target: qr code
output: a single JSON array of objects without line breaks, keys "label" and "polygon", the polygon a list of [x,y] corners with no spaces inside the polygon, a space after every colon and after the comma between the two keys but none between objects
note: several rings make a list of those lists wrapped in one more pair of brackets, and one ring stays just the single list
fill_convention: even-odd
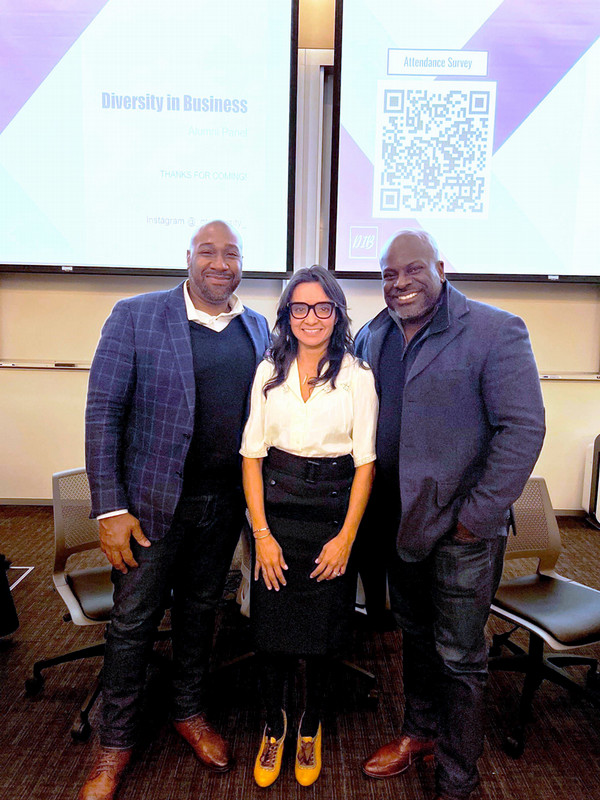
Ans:
[{"label": "qr code", "polygon": [[421,217],[449,218],[454,217],[486,216],[489,204],[490,176],[495,110],[495,82],[408,80],[399,81],[380,81],[378,88],[377,130],[373,201],[373,216],[394,218]]}]

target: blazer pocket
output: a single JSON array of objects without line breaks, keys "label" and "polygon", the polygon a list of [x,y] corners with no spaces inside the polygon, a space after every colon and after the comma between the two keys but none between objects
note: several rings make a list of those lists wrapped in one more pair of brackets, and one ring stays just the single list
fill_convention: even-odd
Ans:
[{"label": "blazer pocket", "polygon": [[437,481],[437,490],[436,501],[439,508],[445,508],[451,504],[457,498],[460,493],[460,483],[456,481]]}]

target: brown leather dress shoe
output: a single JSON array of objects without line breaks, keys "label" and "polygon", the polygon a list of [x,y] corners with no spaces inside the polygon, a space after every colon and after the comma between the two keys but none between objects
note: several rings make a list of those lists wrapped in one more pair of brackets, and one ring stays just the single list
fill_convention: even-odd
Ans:
[{"label": "brown leather dress shoe", "polygon": [[118,788],[125,770],[131,758],[132,749],[116,749],[100,747],[98,751],[92,768],[85,783],[79,792],[78,800],[113,800]]},{"label": "brown leather dress shoe", "polygon": [[363,764],[362,769],[364,773],[370,777],[381,779],[401,774],[413,763],[419,760],[433,758],[434,742],[427,740],[417,740],[405,735],[398,739],[394,740],[380,748]]},{"label": "brown leather dress shoe", "polygon": [[174,726],[177,732],[189,743],[198,759],[211,770],[218,772],[225,772],[231,769],[234,763],[228,744],[214,729],[207,720],[204,714],[199,714],[191,718],[183,721],[175,721]]}]

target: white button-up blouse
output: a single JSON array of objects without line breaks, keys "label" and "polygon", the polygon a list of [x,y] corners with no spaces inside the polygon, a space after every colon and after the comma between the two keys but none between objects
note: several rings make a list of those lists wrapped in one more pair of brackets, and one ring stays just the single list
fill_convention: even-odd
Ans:
[{"label": "white button-up blouse", "polygon": [[291,454],[304,457],[335,457],[351,454],[356,468],[376,459],[375,445],[378,402],[372,371],[348,354],[344,357],[334,390],[329,383],[316,385],[306,403],[302,398],[297,360],[292,364],[286,381],[264,395],[263,386],[274,374],[273,364],[265,359],[259,364],[252,387],[250,414],[244,431],[240,453],[249,458],[264,458],[270,447],[275,447]]}]

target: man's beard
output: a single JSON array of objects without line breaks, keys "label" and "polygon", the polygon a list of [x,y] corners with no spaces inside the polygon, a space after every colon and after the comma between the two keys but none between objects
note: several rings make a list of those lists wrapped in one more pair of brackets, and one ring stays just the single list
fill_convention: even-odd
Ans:
[{"label": "man's beard", "polygon": [[216,305],[221,304],[229,299],[239,285],[240,279],[233,278],[230,283],[220,286],[210,284],[203,279],[197,284],[197,290],[205,301]]}]

